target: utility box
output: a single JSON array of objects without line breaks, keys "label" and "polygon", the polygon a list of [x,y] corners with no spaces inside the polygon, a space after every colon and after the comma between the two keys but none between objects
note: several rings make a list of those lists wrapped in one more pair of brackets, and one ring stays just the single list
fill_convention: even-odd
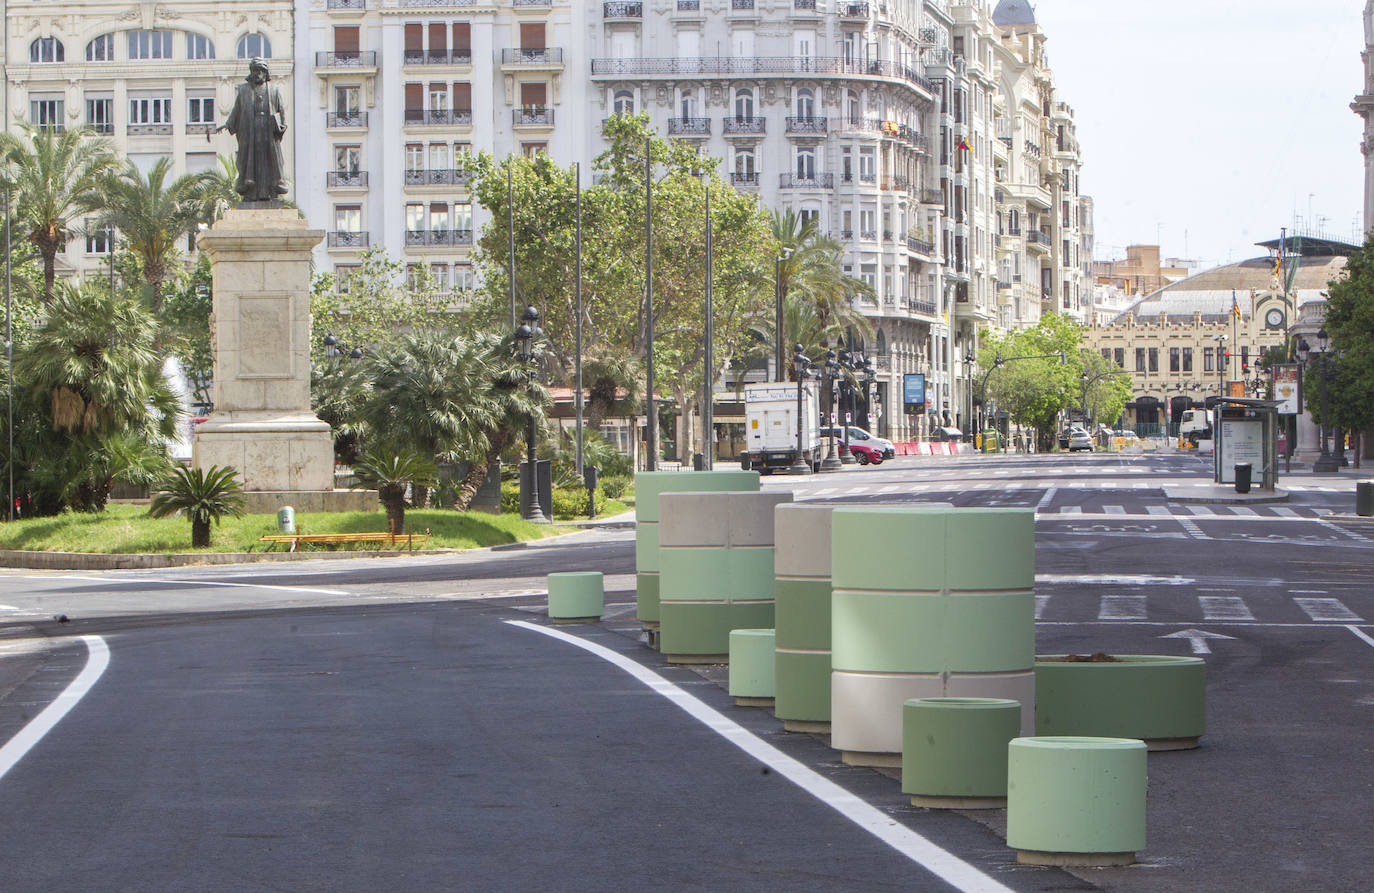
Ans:
[{"label": "utility box", "polygon": [[1236,481],[1236,466],[1246,464],[1250,466],[1260,489],[1273,491],[1277,485],[1278,401],[1227,397],[1218,399],[1212,406],[1212,428],[1215,445],[1214,456],[1214,483],[1235,485]]}]

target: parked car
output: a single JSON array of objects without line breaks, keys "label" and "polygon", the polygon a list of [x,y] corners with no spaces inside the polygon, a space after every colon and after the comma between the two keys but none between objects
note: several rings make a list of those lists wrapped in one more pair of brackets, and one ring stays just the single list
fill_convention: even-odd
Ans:
[{"label": "parked car", "polygon": [[1094,451],[1094,442],[1092,437],[1088,432],[1081,429],[1077,429],[1069,432],[1067,449],[1071,452],[1081,450]]},{"label": "parked car", "polygon": [[1074,425],[1062,430],[1057,437],[1059,449],[1069,449],[1070,443],[1070,438],[1073,433],[1078,432],[1086,433],[1081,427]]},{"label": "parked car", "polygon": [[[895,456],[895,448],[891,441],[881,438],[855,426],[849,426],[847,430],[849,448],[851,453],[860,465],[872,464],[876,465]],[[828,438],[832,433],[838,442],[844,438],[845,428],[821,427],[820,434],[822,439]]]}]

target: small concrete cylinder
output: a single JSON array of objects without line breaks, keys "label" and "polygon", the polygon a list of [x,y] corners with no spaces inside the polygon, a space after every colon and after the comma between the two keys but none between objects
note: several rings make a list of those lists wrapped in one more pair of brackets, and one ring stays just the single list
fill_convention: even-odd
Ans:
[{"label": "small concrete cylinder", "polygon": [[1007,845],[1018,851],[1018,863],[1066,866],[1130,865],[1146,843],[1146,745],[1135,739],[1081,737],[1034,737],[1013,739],[1008,746]]},{"label": "small concrete cylinder", "polygon": [[910,794],[913,806],[965,809],[1004,807],[1007,788],[1007,745],[1018,736],[1021,723],[1021,705],[1017,700],[994,698],[929,698],[908,700],[903,706],[902,792]]},{"label": "small concrete cylinder", "polygon": [[604,604],[604,585],[602,572],[561,572],[549,574],[547,579],[548,591],[548,616],[556,622],[582,622],[599,620],[603,614]]},{"label": "small concrete cylinder", "polygon": [[1363,517],[1369,517],[1374,516],[1374,480],[1357,481],[1356,488],[1356,515]]},{"label": "small concrete cylinder", "polygon": [[735,629],[729,633],[729,678],[728,691],[740,706],[772,706],[774,702],[775,688],[774,655],[775,651],[775,631],[771,629]]}]

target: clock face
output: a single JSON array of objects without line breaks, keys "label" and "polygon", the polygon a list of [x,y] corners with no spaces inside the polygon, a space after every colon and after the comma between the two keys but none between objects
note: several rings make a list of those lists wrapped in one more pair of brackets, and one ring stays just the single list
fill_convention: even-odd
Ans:
[{"label": "clock face", "polygon": [[1265,318],[1267,326],[1271,328],[1278,328],[1282,326],[1284,322],[1284,314],[1280,309],[1274,308],[1268,311]]}]

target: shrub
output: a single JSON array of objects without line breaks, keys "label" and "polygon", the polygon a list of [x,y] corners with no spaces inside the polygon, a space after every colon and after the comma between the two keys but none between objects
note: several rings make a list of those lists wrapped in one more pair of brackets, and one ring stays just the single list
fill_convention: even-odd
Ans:
[{"label": "shrub", "polygon": [[617,474],[599,478],[599,485],[600,489],[608,499],[620,499],[628,489],[632,481],[632,476]]}]

